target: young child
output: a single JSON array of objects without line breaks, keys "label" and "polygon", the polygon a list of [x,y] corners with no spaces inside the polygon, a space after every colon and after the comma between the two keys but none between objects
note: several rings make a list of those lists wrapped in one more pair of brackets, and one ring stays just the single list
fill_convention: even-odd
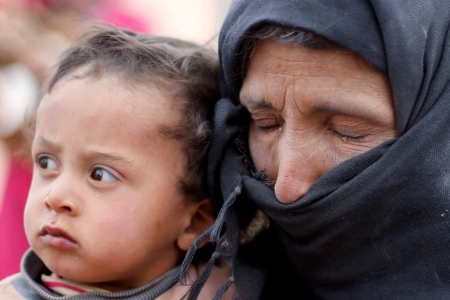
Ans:
[{"label": "young child", "polygon": [[[213,52],[191,43],[169,38],[138,34],[103,26],[85,35],[65,53],[49,83],[37,113],[32,151],[35,164],[33,179],[25,211],[25,231],[32,248],[23,257],[21,273],[6,279],[0,284],[0,295],[9,299],[56,299],[60,296],[76,295],[65,299],[180,299],[189,291],[189,287],[176,284],[179,265],[189,247],[214,221],[213,207],[206,194],[203,172],[205,154],[211,135],[210,115],[214,101],[219,97],[217,57]],[[210,300],[229,276],[227,268],[216,267],[213,271],[214,278],[206,283],[200,298]],[[202,271],[192,265],[189,274],[192,280]]]}]

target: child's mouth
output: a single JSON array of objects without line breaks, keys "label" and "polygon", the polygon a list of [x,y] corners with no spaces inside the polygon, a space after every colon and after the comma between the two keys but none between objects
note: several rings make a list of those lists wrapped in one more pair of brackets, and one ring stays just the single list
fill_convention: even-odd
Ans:
[{"label": "child's mouth", "polygon": [[40,232],[39,234],[44,244],[51,247],[63,250],[67,250],[74,249],[78,244],[73,238],[62,229],[57,227],[45,226]]}]

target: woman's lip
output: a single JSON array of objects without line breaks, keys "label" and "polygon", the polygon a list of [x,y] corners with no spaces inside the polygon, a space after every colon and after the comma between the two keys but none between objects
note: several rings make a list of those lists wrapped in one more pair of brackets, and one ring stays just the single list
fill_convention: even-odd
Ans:
[{"label": "woman's lip", "polygon": [[51,247],[64,250],[69,250],[75,248],[78,244],[72,237],[61,228],[49,226],[45,226],[39,233],[44,244]]}]

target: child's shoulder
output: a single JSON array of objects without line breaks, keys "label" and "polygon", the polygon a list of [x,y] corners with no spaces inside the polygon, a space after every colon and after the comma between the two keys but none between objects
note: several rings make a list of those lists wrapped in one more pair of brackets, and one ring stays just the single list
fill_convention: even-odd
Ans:
[{"label": "child's shoulder", "polygon": [[12,299],[10,300],[19,299],[25,299],[24,297],[20,295],[11,282],[17,277],[21,275],[18,273],[5,278],[0,281],[0,294],[2,297],[2,299]]}]

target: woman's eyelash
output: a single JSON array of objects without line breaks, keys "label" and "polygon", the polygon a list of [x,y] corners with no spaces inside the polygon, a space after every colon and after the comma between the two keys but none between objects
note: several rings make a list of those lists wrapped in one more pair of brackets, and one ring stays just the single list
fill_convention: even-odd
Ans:
[{"label": "woman's eyelash", "polygon": [[280,124],[275,124],[277,125],[265,126],[258,126],[262,131],[269,132],[275,130],[276,130],[282,125]]},{"label": "woman's eyelash", "polygon": [[341,139],[346,142],[358,142],[362,141],[365,136],[364,135],[354,136],[345,134],[338,131],[332,128],[329,128],[329,131],[333,134],[337,136]]},{"label": "woman's eyelash", "polygon": [[283,123],[282,119],[276,118],[270,117],[272,118],[253,118],[253,122],[255,122],[255,125],[261,130],[265,132],[268,132],[276,130],[281,126],[284,124]]}]

